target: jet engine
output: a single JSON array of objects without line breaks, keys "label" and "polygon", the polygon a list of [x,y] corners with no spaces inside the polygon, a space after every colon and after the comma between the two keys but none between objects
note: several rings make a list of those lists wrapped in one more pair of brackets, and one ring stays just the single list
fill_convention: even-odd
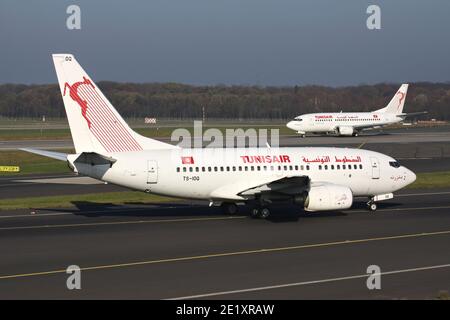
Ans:
[{"label": "jet engine", "polygon": [[354,129],[352,127],[344,126],[340,126],[339,128],[338,126],[338,131],[339,135],[346,136],[350,136],[354,134]]},{"label": "jet engine", "polygon": [[349,187],[344,186],[329,184],[322,184],[324,185],[313,186],[311,187],[305,200],[304,205],[306,211],[317,211],[336,210],[340,210],[349,209],[352,205],[353,201],[353,197],[352,192]]}]

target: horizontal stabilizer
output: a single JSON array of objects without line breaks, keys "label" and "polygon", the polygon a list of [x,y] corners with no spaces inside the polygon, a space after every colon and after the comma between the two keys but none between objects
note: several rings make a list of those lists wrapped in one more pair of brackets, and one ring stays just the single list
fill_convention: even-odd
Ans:
[{"label": "horizontal stabilizer", "polygon": [[414,116],[423,115],[429,113],[426,111],[421,111],[423,112],[406,113],[399,114],[398,117],[400,117],[404,118]]},{"label": "horizontal stabilizer", "polygon": [[63,161],[67,161],[67,155],[69,154],[50,151],[43,150],[31,148],[20,148],[19,150],[35,154],[47,157],[58,160]]}]

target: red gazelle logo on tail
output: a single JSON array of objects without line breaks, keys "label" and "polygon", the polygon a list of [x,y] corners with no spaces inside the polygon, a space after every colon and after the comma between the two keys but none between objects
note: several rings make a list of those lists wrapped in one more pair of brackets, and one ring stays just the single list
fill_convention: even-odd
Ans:
[{"label": "red gazelle logo on tail", "polygon": [[142,147],[135,138],[133,133],[120,117],[106,98],[100,93],[91,80],[83,76],[83,81],[75,82],[72,84],[65,82],[63,96],[65,96],[68,88],[70,98],[78,104],[81,109],[82,117],[86,120],[89,130],[92,134],[100,143],[107,152],[141,151]]},{"label": "red gazelle logo on tail", "polygon": [[87,101],[82,99],[78,93],[78,87],[83,84],[90,85],[93,89],[94,87],[90,80],[84,77],[83,76],[84,81],[82,82],[76,82],[71,86],[66,82],[64,86],[64,91],[63,96],[67,95],[66,94],[66,89],[69,88],[69,94],[72,99],[73,100],[78,103],[81,109],[82,115],[85,119],[87,122],[89,128],[91,128],[91,121],[88,119],[87,114]]},{"label": "red gazelle logo on tail", "polygon": [[398,93],[397,91],[397,95],[400,95],[399,103],[398,104],[397,109],[398,111],[400,107],[402,103],[402,101],[403,101],[405,97],[405,93],[399,91]]}]

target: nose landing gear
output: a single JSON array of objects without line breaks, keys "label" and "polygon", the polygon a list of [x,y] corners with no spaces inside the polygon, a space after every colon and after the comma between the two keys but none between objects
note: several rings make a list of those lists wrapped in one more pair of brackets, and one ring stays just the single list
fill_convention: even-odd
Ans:
[{"label": "nose landing gear", "polygon": [[373,212],[377,210],[377,206],[376,202],[375,202],[371,200],[367,203],[367,206],[368,210],[372,211]]}]

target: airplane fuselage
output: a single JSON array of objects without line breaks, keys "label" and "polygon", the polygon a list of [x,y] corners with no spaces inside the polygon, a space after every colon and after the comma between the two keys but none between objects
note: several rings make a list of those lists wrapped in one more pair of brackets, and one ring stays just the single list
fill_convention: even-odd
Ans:
[{"label": "airplane fuselage", "polygon": [[352,135],[363,129],[384,126],[402,121],[403,119],[394,114],[371,112],[364,113],[323,113],[307,114],[297,117],[288,123],[287,127],[301,134],[310,133],[329,133],[333,132],[342,135]]},{"label": "airplane fuselage", "polygon": [[[350,188],[354,196],[371,196],[390,193],[400,189],[415,180],[415,174],[397,163],[393,158],[376,152],[358,149],[336,148],[247,148],[225,149],[218,148],[194,149],[156,150],[149,151],[112,153],[111,157],[117,159],[113,165],[93,165],[86,163],[72,163],[77,172],[111,183],[137,190],[168,196],[193,199],[243,201],[253,198],[252,192],[237,195],[235,190],[245,190],[247,186],[262,185],[277,178],[300,176],[308,177],[311,183],[324,182],[342,185]],[[71,155],[68,160],[76,159],[77,155]]]}]

